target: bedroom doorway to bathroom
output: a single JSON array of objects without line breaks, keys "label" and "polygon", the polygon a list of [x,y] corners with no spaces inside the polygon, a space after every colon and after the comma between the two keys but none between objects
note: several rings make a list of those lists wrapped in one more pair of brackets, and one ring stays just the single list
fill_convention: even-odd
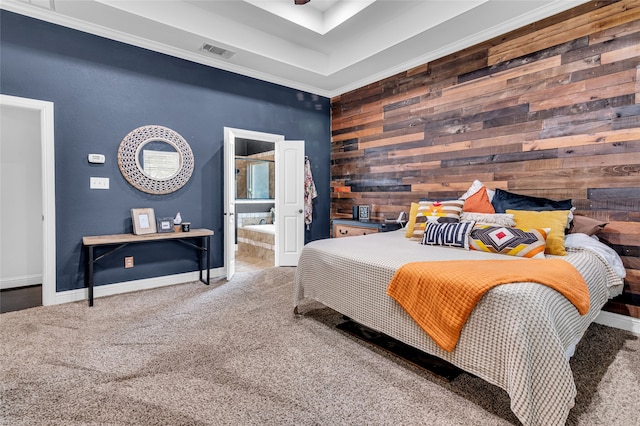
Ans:
[{"label": "bedroom doorway to bathroom", "polygon": [[231,279],[239,266],[247,267],[238,261],[254,263],[257,267],[280,266],[295,266],[304,244],[304,141],[288,141],[281,135],[224,127],[224,197],[225,211],[224,254],[227,279]]}]

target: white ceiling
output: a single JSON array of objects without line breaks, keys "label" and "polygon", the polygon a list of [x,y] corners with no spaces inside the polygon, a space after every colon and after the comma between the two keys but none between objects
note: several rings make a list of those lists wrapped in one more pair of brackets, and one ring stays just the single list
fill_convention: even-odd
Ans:
[{"label": "white ceiling", "polygon": [[[328,97],[335,96],[428,62],[586,2],[581,0],[312,0],[305,5],[295,5],[293,0],[0,0],[1,8],[185,59]],[[229,51],[228,58],[200,50],[204,43]]]}]

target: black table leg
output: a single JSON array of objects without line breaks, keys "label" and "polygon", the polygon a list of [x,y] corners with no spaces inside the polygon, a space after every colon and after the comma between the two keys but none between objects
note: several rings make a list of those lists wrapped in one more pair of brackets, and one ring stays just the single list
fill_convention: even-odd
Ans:
[{"label": "black table leg", "polygon": [[[209,252],[210,240],[210,236],[204,236],[202,238],[200,250],[199,263],[199,277],[200,281],[209,286],[210,280],[210,261]],[[205,260],[206,268],[206,282],[203,278],[203,269],[202,260],[203,256],[205,257],[206,261]]]},{"label": "black table leg", "polygon": [[85,280],[88,284],[89,302],[89,307],[93,306],[94,298],[94,281],[93,277],[94,255],[94,246],[87,246],[87,264]]},{"label": "black table leg", "polygon": [[206,275],[207,279],[206,284],[209,285],[210,283],[210,249],[209,251],[210,245],[210,236],[206,236],[206,246],[205,250],[206,262]]}]

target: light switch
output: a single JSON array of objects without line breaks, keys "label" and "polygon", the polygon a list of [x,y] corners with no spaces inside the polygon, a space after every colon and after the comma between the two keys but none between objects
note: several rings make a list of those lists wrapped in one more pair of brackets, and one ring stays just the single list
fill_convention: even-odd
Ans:
[{"label": "light switch", "polygon": [[109,178],[95,177],[90,177],[90,189],[109,189]]}]

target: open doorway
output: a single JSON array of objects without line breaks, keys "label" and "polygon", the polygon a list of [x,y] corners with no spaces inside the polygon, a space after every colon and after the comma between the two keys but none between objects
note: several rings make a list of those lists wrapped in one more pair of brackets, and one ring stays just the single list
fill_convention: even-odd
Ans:
[{"label": "open doorway", "polygon": [[240,272],[267,268],[275,265],[275,172],[276,168],[275,155],[275,142],[242,138],[235,138],[235,180],[236,194],[235,205],[236,227],[236,271]]},{"label": "open doorway", "polygon": [[[281,135],[224,127],[224,196],[225,208],[224,247],[225,267],[227,279],[231,279],[236,271],[237,242],[243,237],[245,243],[250,240],[238,232],[240,219],[244,230],[246,224],[270,228],[273,233],[273,263],[269,262],[270,266],[295,266],[304,244],[304,141],[288,141]],[[270,237],[262,235],[254,238],[254,246],[269,246]],[[271,169],[273,173],[273,183],[269,182]],[[241,146],[236,150],[236,144]]]},{"label": "open doorway", "polygon": [[[55,191],[53,102],[49,102],[5,95],[0,95],[0,125],[2,132],[0,139],[2,150],[0,159],[2,163],[2,180],[1,201],[3,221],[2,236],[2,274],[0,278],[3,289],[13,289],[41,284],[41,301],[43,305],[56,304],[55,201]],[[18,239],[9,234],[15,230],[21,233]],[[18,173],[27,173],[23,176],[17,176]],[[10,173],[8,180],[4,173]],[[12,216],[15,220],[7,220]]]}]

